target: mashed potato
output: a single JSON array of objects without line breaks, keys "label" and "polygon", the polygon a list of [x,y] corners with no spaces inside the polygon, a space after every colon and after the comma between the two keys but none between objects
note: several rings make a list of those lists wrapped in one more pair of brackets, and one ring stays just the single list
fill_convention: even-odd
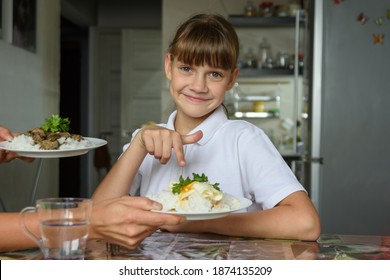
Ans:
[{"label": "mashed potato", "polygon": [[191,183],[183,187],[179,194],[171,192],[175,183],[171,183],[168,189],[162,191],[157,194],[150,194],[146,196],[164,205],[162,211],[194,213],[198,213],[217,212],[233,210],[240,207],[240,201],[232,196],[224,193],[217,189],[207,182],[191,182]]}]

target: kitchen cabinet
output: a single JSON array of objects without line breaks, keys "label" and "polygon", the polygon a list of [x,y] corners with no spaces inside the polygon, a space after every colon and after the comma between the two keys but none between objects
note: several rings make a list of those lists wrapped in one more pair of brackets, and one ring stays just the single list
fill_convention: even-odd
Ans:
[{"label": "kitchen cabinet", "polygon": [[[286,40],[282,41],[283,47],[287,46],[293,53],[292,55],[293,59],[291,64],[284,67],[278,67],[274,57],[274,67],[245,67],[241,69],[240,76],[251,77],[269,75],[287,75],[302,74],[304,60],[303,53],[303,49],[306,48],[304,40],[307,32],[307,22],[304,11],[300,10],[296,13],[296,17],[260,17],[258,16],[248,17],[241,15],[229,15],[228,19],[237,30],[238,34],[240,38],[240,31],[247,29],[256,29],[255,33],[251,33],[258,39],[264,38],[267,30],[272,34],[273,40],[276,37],[286,37]],[[245,37],[240,39],[242,45],[246,45]],[[275,30],[288,30],[287,33],[279,33]],[[242,48],[240,52],[244,51]]]},{"label": "kitchen cabinet", "polygon": [[[293,58],[289,65],[280,68],[275,64],[271,67],[260,66],[256,67],[241,67],[236,86],[226,95],[226,102],[231,118],[247,120],[263,129],[288,163],[294,169],[301,159],[302,147],[301,126],[304,116],[304,95],[305,81],[303,69],[305,44],[306,26],[306,19],[303,11],[298,11],[295,17],[246,17],[242,15],[230,15],[228,19],[236,29],[242,46],[251,46],[252,51],[264,37],[275,41],[282,40],[277,46],[288,47]],[[279,36],[285,38],[275,38]]]}]

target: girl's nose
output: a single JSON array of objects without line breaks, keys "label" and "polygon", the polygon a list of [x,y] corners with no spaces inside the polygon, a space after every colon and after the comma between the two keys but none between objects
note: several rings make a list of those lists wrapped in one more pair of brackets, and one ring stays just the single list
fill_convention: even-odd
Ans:
[{"label": "girl's nose", "polygon": [[200,75],[195,75],[192,80],[190,85],[190,89],[196,92],[207,92],[207,85],[206,78]]}]

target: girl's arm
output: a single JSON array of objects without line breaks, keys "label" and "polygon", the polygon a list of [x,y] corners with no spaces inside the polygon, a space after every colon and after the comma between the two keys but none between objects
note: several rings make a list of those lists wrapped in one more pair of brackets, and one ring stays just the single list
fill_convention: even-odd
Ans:
[{"label": "girl's arm", "polygon": [[278,204],[274,208],[262,211],[231,214],[222,218],[213,220],[195,221],[190,221],[174,227],[164,227],[163,229],[174,232],[208,232],[232,236],[240,236],[285,239],[293,239],[313,241],[319,237],[321,229],[319,216],[314,206],[306,193],[302,191],[298,191],[289,195]]}]

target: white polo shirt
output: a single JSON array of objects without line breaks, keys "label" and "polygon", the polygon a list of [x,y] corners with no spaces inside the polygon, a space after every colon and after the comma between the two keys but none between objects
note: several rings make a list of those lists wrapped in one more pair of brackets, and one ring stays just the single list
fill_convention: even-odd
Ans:
[{"label": "white polo shirt", "polygon": [[[155,193],[168,188],[170,182],[178,180],[180,176],[192,178],[192,173],[205,174],[211,183],[218,183],[222,191],[238,197],[245,197],[252,200],[254,204],[250,207],[249,211],[270,209],[291,193],[298,191],[305,190],[269,139],[261,129],[250,123],[242,120],[228,120],[221,106],[215,112],[189,134],[201,129],[204,135],[199,142],[185,146],[185,157],[187,164],[184,168],[179,167],[173,153],[167,164],[163,165],[151,155],[146,156],[131,187],[130,194],[144,196],[150,193]],[[161,124],[161,126],[174,130],[175,111],[170,116],[167,124]],[[128,146],[128,144],[124,146],[124,151]],[[133,133],[134,137],[138,131]]]}]

